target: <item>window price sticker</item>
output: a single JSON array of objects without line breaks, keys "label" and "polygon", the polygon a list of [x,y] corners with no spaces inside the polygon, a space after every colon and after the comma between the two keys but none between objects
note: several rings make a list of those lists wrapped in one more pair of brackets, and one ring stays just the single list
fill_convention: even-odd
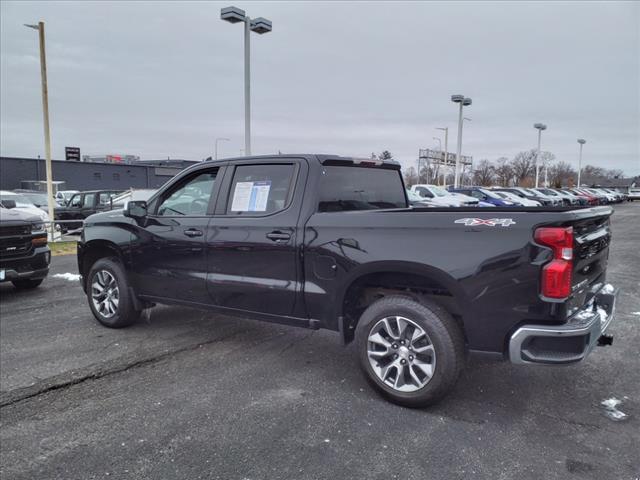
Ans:
[{"label": "window price sticker", "polygon": [[266,181],[246,182],[237,182],[234,192],[231,211],[263,212],[266,211],[269,194],[271,186],[271,181],[267,180]]}]

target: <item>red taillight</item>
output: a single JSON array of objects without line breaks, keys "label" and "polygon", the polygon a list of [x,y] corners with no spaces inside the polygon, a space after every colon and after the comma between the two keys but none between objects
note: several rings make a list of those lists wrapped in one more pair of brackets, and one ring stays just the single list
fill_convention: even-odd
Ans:
[{"label": "red taillight", "polygon": [[571,292],[571,283],[573,251],[573,231],[572,227],[546,227],[537,229],[534,236],[535,240],[540,244],[551,248],[553,252],[553,260],[542,268],[541,291],[542,295],[549,298],[555,298],[560,299],[568,297]]}]

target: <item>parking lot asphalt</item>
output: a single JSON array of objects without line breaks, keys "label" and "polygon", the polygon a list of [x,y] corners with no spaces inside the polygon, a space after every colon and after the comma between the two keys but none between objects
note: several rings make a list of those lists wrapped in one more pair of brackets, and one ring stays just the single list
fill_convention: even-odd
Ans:
[{"label": "parking lot asphalt", "polygon": [[[7,284],[0,285],[0,476],[5,479],[183,478],[256,479],[421,479],[432,478],[551,479],[555,478],[634,479],[640,477],[640,251],[640,202],[615,206],[608,280],[621,288],[616,319],[609,331],[615,335],[613,347],[597,348],[584,363],[563,368],[519,366],[470,358],[454,392],[436,407],[415,411],[389,404],[370,389],[358,369],[352,347],[343,347],[335,333],[290,328],[177,307],[155,307],[143,321],[128,329],[112,330],[101,327],[93,318],[78,284],[55,275],[76,272],[75,257],[54,257],[51,276],[36,291],[16,292]],[[615,422],[600,402],[614,398],[622,402],[616,407],[627,416]]]}]

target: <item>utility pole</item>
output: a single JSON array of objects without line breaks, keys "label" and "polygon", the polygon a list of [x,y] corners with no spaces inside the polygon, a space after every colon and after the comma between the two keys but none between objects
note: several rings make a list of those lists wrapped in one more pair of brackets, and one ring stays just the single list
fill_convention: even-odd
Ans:
[{"label": "utility pole", "polygon": [[42,100],[43,108],[44,133],[45,147],[46,175],[48,214],[51,222],[55,221],[54,214],[54,205],[52,181],[51,147],[50,136],[48,97],[48,92],[45,43],[45,29],[44,22],[40,21],[38,25],[24,24],[28,27],[39,31],[39,36],[40,63],[41,71]]},{"label": "utility pole", "polygon": [[535,188],[539,188],[539,168],[541,145],[541,132],[547,128],[546,124],[538,123],[534,124],[534,128],[538,130],[538,142],[536,154],[535,169]]},{"label": "utility pole", "polygon": [[215,139],[215,140],[214,159],[217,160],[218,158],[218,142],[221,141],[230,141],[230,139],[228,138],[219,137]]},{"label": "utility pole", "polygon": [[250,35],[251,31],[260,34],[268,33],[272,31],[272,22],[264,18],[260,17],[253,19],[246,15],[245,11],[236,7],[232,7],[221,8],[221,19],[230,23],[235,23],[244,22],[244,96],[245,118],[245,146],[244,151],[247,156],[251,156],[251,127],[250,86]]},{"label": "utility pole", "polygon": [[582,155],[583,146],[586,142],[586,139],[579,139],[576,141],[580,144],[579,151],[579,158],[578,177],[578,181],[577,186],[579,189],[581,182],[581,175]]},{"label": "utility pole", "polygon": [[[447,171],[446,170],[447,163],[448,159],[448,127],[437,127],[436,130],[441,130],[445,132],[444,150],[443,163],[443,172]],[[436,184],[438,179],[436,177]]]}]

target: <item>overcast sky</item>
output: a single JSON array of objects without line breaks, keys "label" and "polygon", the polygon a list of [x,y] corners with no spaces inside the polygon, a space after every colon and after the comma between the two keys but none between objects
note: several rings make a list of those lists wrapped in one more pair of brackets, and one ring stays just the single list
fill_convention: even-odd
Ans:
[{"label": "overcast sky", "polygon": [[172,157],[198,160],[213,154],[214,137],[228,137],[232,141],[220,143],[220,155],[238,156],[243,145],[243,56],[242,27],[219,20],[220,8],[235,4],[253,17],[263,16],[273,21],[273,32],[263,35],[251,34],[252,62],[253,153],[333,153],[366,157],[387,148],[405,165],[415,165],[418,148],[437,148],[438,127],[449,127],[449,151],[455,151],[457,111],[449,96],[456,93],[472,97],[474,104],[465,111],[463,154],[493,159],[536,146],[535,122],[544,122],[543,149],[554,152],[558,159],[577,164],[578,136],[586,139],[583,162],[624,170],[628,174],[640,175],[640,2],[477,2],[371,3],[169,2],[13,2],[1,1],[0,154],[8,156],[35,156],[43,153],[42,116],[37,32],[21,25],[42,20],[46,25],[53,158],[64,158],[64,146],[80,146],[83,154],[134,154],[146,159]]}]

